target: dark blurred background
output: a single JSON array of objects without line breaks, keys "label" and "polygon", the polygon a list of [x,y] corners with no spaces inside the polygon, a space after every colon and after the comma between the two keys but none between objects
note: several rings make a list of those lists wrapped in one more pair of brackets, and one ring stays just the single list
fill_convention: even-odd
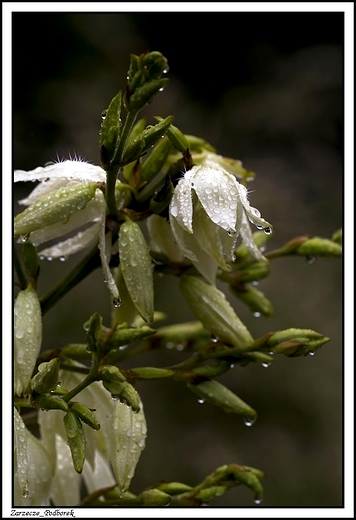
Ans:
[{"label": "dark blurred background", "polygon": [[[175,115],[175,124],[185,133],[204,137],[223,155],[242,160],[245,167],[258,175],[250,186],[250,201],[275,228],[269,248],[278,247],[294,236],[306,234],[330,237],[343,221],[343,13],[260,12],[252,13],[117,12],[113,13],[13,13],[13,167],[28,170],[55,159],[78,155],[98,165],[98,134],[102,113],[119,89],[124,88],[130,53],[140,54],[148,50],[159,50],[168,58],[170,84],[143,113],[152,124],[154,115]],[[137,387],[144,402],[149,435],[131,487],[135,493],[159,480],[180,481],[195,485],[218,466],[232,462],[258,467],[266,472],[264,506],[325,507],[342,505],[342,417],[342,260],[333,258],[308,263],[300,257],[273,260],[270,278],[263,280],[259,287],[274,304],[274,319],[256,318],[230,294],[226,295],[255,338],[271,331],[292,327],[311,328],[332,339],[313,358],[280,358],[267,370],[259,365],[235,368],[219,379],[258,411],[259,417],[251,429],[239,418],[207,404],[201,405],[183,385],[168,381],[148,382]],[[43,348],[53,348],[84,339],[82,325],[95,310],[110,324],[110,300],[99,270],[88,277],[45,316]],[[168,312],[168,323],[193,319],[177,290],[177,279],[156,278],[156,309]],[[78,262],[80,255],[65,262],[43,263],[39,293],[44,292]],[[237,487],[213,502],[214,506],[254,506],[252,491]],[[139,360],[140,365],[164,366],[183,358],[185,353],[169,351]],[[14,187],[15,201],[33,189],[33,184]],[[15,214],[21,209],[15,202]]]}]

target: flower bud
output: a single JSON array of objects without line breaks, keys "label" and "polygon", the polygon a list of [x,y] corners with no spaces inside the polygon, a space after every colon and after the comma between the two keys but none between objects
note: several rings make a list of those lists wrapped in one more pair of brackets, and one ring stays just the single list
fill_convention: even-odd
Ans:
[{"label": "flower bud", "polygon": [[138,224],[130,220],[126,220],[122,225],[119,234],[119,244],[120,264],[125,283],[132,300],[137,310],[143,319],[147,322],[152,322],[154,313],[154,300],[153,283],[152,260],[143,234]]},{"label": "flower bud", "polygon": [[227,486],[213,486],[206,488],[199,491],[194,497],[205,502],[206,501],[211,501],[211,500],[220,496],[226,492]]},{"label": "flower bud", "polygon": [[166,135],[165,137],[156,143],[148,158],[144,161],[140,171],[140,177],[144,182],[149,182],[160,172],[164,165],[166,161],[170,151],[172,149],[172,145],[170,141]]},{"label": "flower bud", "polygon": [[342,256],[342,246],[338,243],[334,241],[318,237],[314,237],[307,240],[297,248],[296,252],[298,255],[309,256],[319,256],[323,257],[334,256]]},{"label": "flower bud", "polygon": [[334,232],[331,238],[331,240],[341,245],[342,243],[342,228],[341,228]]},{"label": "flower bud", "polygon": [[256,411],[243,401],[225,386],[215,380],[209,380],[195,385],[188,382],[188,388],[191,390],[206,402],[219,406],[227,413],[235,413],[239,415],[243,415],[246,419],[250,419],[254,420],[257,416]]},{"label": "flower bud", "polygon": [[74,402],[70,404],[70,410],[76,414],[81,420],[95,430],[99,430],[100,429],[100,425],[92,411],[85,405],[81,403],[77,402]]},{"label": "flower bud", "polygon": [[168,483],[163,483],[159,485],[156,489],[158,489],[172,496],[192,491],[194,488],[183,483],[177,482],[172,482]]},{"label": "flower bud", "polygon": [[[170,141],[175,148],[180,152],[184,155],[189,148],[189,144],[187,139],[180,129],[173,125],[171,125],[167,131],[167,136]],[[155,117],[156,121],[161,121],[164,120],[160,117]]]},{"label": "flower bud", "polygon": [[38,408],[45,410],[61,410],[67,412],[68,410],[68,404],[61,397],[54,395],[47,394],[37,395],[34,399],[33,397],[32,403]]},{"label": "flower bud", "polygon": [[15,377],[14,387],[16,395],[20,396],[27,387],[29,383],[40,351],[42,339],[42,321],[40,304],[37,293],[30,284],[25,290],[19,292],[14,305],[14,379]]},{"label": "flower bud", "polygon": [[[252,234],[252,239],[256,246],[260,249],[266,244],[271,237],[271,234],[267,234],[263,231],[257,231]],[[236,260],[242,260],[246,259],[250,257],[250,253],[248,249],[244,243],[243,243],[238,246],[238,247],[235,252]]]},{"label": "flower bud", "polygon": [[319,333],[309,329],[303,329],[291,328],[282,331],[276,332],[269,337],[266,342],[269,347],[276,353],[283,353],[286,355],[306,355],[312,353],[326,343],[330,341],[330,338],[325,337]]},{"label": "flower bud", "polygon": [[110,348],[117,348],[121,346],[125,346],[129,344],[138,340],[143,339],[152,335],[156,333],[156,330],[145,325],[141,327],[120,328],[116,330],[110,337],[106,344]]},{"label": "flower bud", "polygon": [[160,52],[156,51],[152,51],[143,55],[142,62],[144,66],[148,79],[159,79],[162,74],[166,73],[169,69],[167,59]]},{"label": "flower bud", "polygon": [[157,489],[151,489],[144,491],[140,494],[140,498],[141,498],[144,506],[168,506],[171,501],[171,496],[168,494],[156,488]]},{"label": "flower bud", "polygon": [[243,270],[240,270],[235,273],[235,279],[239,282],[245,283],[254,281],[259,280],[266,277],[270,275],[270,267],[268,263],[264,261],[257,261],[252,264],[247,268]]},{"label": "flower bud", "polygon": [[200,320],[204,327],[221,340],[241,349],[248,347],[252,344],[253,338],[246,327],[238,317],[223,293],[214,286],[207,284],[197,277],[183,275],[180,280],[180,289],[188,304],[198,320]]},{"label": "flower bud", "polygon": [[169,116],[161,122],[156,125],[152,126],[148,126],[145,130],[128,143],[123,156],[123,163],[126,164],[131,162],[137,159],[141,154],[147,150],[157,142],[167,131],[173,120],[173,116]]},{"label": "flower bud", "polygon": [[121,119],[120,119],[122,99],[122,93],[121,91],[112,99],[106,112],[105,113],[101,127],[99,143],[100,149],[100,157],[103,168],[106,169],[110,164],[115,154],[120,136],[121,126]]},{"label": "flower bud", "polygon": [[100,369],[100,378],[102,381],[105,388],[111,393],[112,397],[129,406],[137,413],[139,410],[139,398],[137,393],[133,386],[127,382],[125,378],[117,367],[113,365],[108,366],[102,366]]},{"label": "flower bud", "polygon": [[82,360],[91,359],[92,356],[90,352],[88,352],[88,348],[87,344],[69,344],[65,346],[64,346],[61,351],[61,358],[62,356],[77,360]]},{"label": "flower bud", "polygon": [[14,220],[14,232],[15,236],[22,235],[26,235],[34,231],[45,227],[60,221],[67,221],[74,212],[84,209],[88,202],[94,198],[95,192],[99,185],[98,183],[88,182],[83,183],[71,184],[65,186],[51,192],[41,198],[36,202],[27,207],[24,211],[17,215]]},{"label": "flower bud", "polygon": [[74,468],[77,473],[81,473],[82,472],[85,460],[86,437],[85,434],[84,429],[80,420],[74,412],[68,411],[63,419],[68,441],[72,457]]},{"label": "flower bud", "polygon": [[128,490],[136,468],[141,453],[145,446],[145,441],[147,432],[147,428],[142,403],[140,403],[140,412],[134,413],[132,409],[118,401],[114,410],[110,433],[110,458],[112,465],[113,471],[122,495]]},{"label": "flower bud", "polygon": [[157,379],[169,377],[173,376],[175,373],[173,370],[153,367],[140,367],[136,368],[130,369],[130,373],[132,373],[140,379]]},{"label": "flower bud", "polygon": [[38,367],[38,373],[32,378],[31,383],[31,390],[36,393],[47,393],[52,391],[56,389],[58,383],[59,375],[59,358],[55,358],[47,362],[41,363]]},{"label": "flower bud", "polygon": [[229,286],[231,291],[237,298],[248,306],[252,312],[261,314],[266,317],[271,318],[274,313],[272,303],[265,297],[264,293],[260,291],[254,287],[248,284],[241,284],[238,290],[233,286]]},{"label": "flower bud", "polygon": [[[169,81],[168,78],[164,78],[160,79],[156,79],[144,84],[143,86],[137,88],[132,95],[131,94],[128,100],[126,97],[125,101],[126,107],[128,111],[136,112],[142,109],[146,105],[152,102],[153,98],[158,92],[163,90],[167,85]],[[130,86],[131,92],[134,85],[134,81]],[[137,76],[138,79],[140,77],[140,73]]]}]

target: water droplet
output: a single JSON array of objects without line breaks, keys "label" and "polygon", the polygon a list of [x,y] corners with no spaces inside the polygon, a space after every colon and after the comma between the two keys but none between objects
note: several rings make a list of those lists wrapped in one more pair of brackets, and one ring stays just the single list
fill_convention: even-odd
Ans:
[{"label": "water droplet", "polygon": [[107,110],[105,110],[101,113],[101,117],[104,121],[105,119],[107,114]]},{"label": "water droplet", "polygon": [[29,494],[29,492],[27,488],[26,488],[24,489],[23,489],[22,493],[22,497],[24,498],[28,498]]},{"label": "water droplet", "polygon": [[211,336],[211,340],[213,343],[217,343],[219,339],[219,338],[214,335]]},{"label": "water droplet", "polygon": [[262,367],[267,368],[271,365],[271,362],[263,362],[262,365]]},{"label": "water droplet", "polygon": [[66,256],[60,256],[59,259],[62,263],[63,262],[67,260]]},{"label": "water droplet", "polygon": [[231,369],[234,368],[235,365],[234,364],[230,364],[230,367]]},{"label": "water droplet", "polygon": [[58,381],[57,384],[58,387],[62,386],[62,381]]},{"label": "water droplet", "polygon": [[256,312],[253,313],[254,317],[256,317],[257,318],[261,316],[261,313],[256,311]]},{"label": "water droplet", "polygon": [[236,231],[232,229],[231,229],[229,230],[228,231],[228,236],[232,237],[236,235]]},{"label": "water droplet", "polygon": [[311,356],[313,356],[317,353],[314,351],[310,351],[309,354]]},{"label": "water droplet", "polygon": [[264,228],[264,230],[265,234],[269,235],[272,234],[272,229],[269,227],[268,227]]},{"label": "water droplet", "polygon": [[245,417],[244,420],[244,424],[249,427],[253,425],[256,420],[256,416],[255,418]]},{"label": "water droplet", "polygon": [[50,256],[47,256],[47,261],[49,261],[49,262],[53,260],[54,259]]},{"label": "water droplet", "polygon": [[204,402],[204,399],[198,399],[198,403],[200,404],[204,404],[205,400]]},{"label": "water droplet", "polygon": [[172,342],[167,342],[166,347],[167,349],[171,349],[174,348],[174,343]]},{"label": "water droplet", "polygon": [[39,255],[39,259],[42,260],[46,259],[45,258],[44,255]]},{"label": "water droplet", "polygon": [[262,502],[262,499],[256,498],[255,500],[254,498],[254,503],[258,505],[259,504]]},{"label": "water droplet", "polygon": [[125,488],[123,487],[122,486],[120,494],[120,498],[123,498],[125,494]]},{"label": "water droplet", "polygon": [[27,235],[23,235],[20,240],[21,240],[22,243],[26,243],[27,242],[29,238],[29,234],[25,234]]},{"label": "water droplet", "polygon": [[114,401],[118,401],[119,399],[119,397],[115,395],[113,395],[111,396]]},{"label": "water droplet", "polygon": [[315,263],[316,259],[316,257],[309,255],[307,255],[306,258],[306,260],[308,264],[312,264]]},{"label": "water droplet", "polygon": [[113,302],[114,307],[118,308],[119,307],[120,307],[122,303],[120,299],[116,298],[115,299],[114,297]]},{"label": "water droplet", "polygon": [[252,280],[252,285],[256,286],[259,285],[260,281],[259,283],[259,280],[254,280],[253,282]]}]

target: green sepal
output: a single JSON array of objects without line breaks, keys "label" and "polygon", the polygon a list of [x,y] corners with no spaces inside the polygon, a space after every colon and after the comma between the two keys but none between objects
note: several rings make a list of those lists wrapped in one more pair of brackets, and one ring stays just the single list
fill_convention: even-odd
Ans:
[{"label": "green sepal", "polygon": [[46,394],[36,396],[32,399],[32,403],[38,408],[46,410],[61,410],[67,413],[68,409],[68,405],[61,397],[53,395]]},{"label": "green sepal", "polygon": [[82,473],[83,468],[85,460],[86,438],[84,429],[82,425],[81,421],[76,414],[69,410],[66,414],[63,419],[66,432],[67,436],[68,444],[71,452],[74,468],[77,473]]},{"label": "green sepal", "polygon": [[100,158],[103,169],[108,169],[113,158],[114,158],[120,137],[121,131],[121,121],[120,117],[121,113],[122,97],[122,91],[120,91],[111,101],[108,108],[105,112],[105,116],[102,122],[99,142],[100,152]]},{"label": "green sepal", "polygon": [[102,382],[105,388],[111,393],[112,397],[129,406],[134,412],[138,412],[140,409],[140,400],[138,394],[131,384],[128,383],[123,375],[116,366],[111,365],[109,366],[102,366],[99,371],[99,378]]},{"label": "green sepal", "polygon": [[210,486],[212,487],[205,488],[199,491],[194,497],[205,502],[210,501],[224,494],[227,489],[227,486]]},{"label": "green sepal", "polygon": [[247,268],[242,270],[238,270],[234,272],[234,276],[236,283],[241,282],[246,283],[256,281],[268,277],[270,274],[270,267],[268,262],[262,261],[257,261],[253,263]]},{"label": "green sepal", "polygon": [[230,390],[216,380],[207,380],[209,381],[204,381],[198,384],[187,383],[189,389],[205,401],[218,406],[228,413],[235,413],[244,416],[245,418],[254,420],[257,416],[256,411],[243,401]]},{"label": "green sepal", "polygon": [[70,406],[70,410],[74,413],[85,423],[95,430],[99,430],[100,429],[100,425],[92,411],[85,405],[81,403],[77,402],[72,402],[68,405]]},{"label": "green sepal", "polygon": [[[183,154],[185,154],[189,148],[189,144],[187,139],[185,136],[177,126],[171,125],[169,129],[167,131],[167,136],[171,143],[177,150]],[[156,116],[155,119],[160,122],[164,119],[161,118]]]},{"label": "green sepal", "polygon": [[91,359],[92,355],[92,354],[88,349],[88,345],[86,344],[69,344],[65,346],[64,346],[61,351],[61,357],[65,357],[77,360],[87,360]]},{"label": "green sepal", "polygon": [[175,373],[173,370],[153,367],[137,367],[130,370],[130,374],[132,373],[140,379],[157,379],[169,377],[173,376]]},{"label": "green sepal", "polygon": [[191,276],[183,275],[180,279],[179,287],[189,306],[198,320],[200,320],[204,327],[221,340],[241,349],[248,347],[253,343],[253,339],[247,328],[238,317],[223,293],[214,286],[206,284],[199,278]]},{"label": "green sepal", "polygon": [[326,343],[330,341],[330,338],[324,336],[310,329],[303,329],[292,328],[276,332],[267,338],[266,343],[274,353],[281,353],[290,356],[295,356],[306,355],[314,352]]},{"label": "green sepal", "polygon": [[152,261],[145,238],[138,224],[130,220],[126,220],[121,226],[119,234],[119,243],[118,241],[120,260],[120,265],[127,289],[136,308],[141,317],[147,322],[152,322],[154,314],[153,266]]},{"label": "green sepal", "polygon": [[99,183],[85,182],[76,184],[65,186],[51,192],[29,206],[22,212],[17,215],[14,220],[14,232],[15,236],[26,235],[34,231],[56,223],[62,221],[67,221],[73,213],[79,210],[84,209],[88,202],[94,198],[96,190],[99,186]]},{"label": "green sepal", "polygon": [[44,362],[39,365],[37,374],[31,379],[31,390],[39,394],[47,393],[53,391],[57,388],[59,377],[59,364],[60,366],[59,358],[54,358],[48,362]]},{"label": "green sepal", "polygon": [[129,142],[124,152],[122,160],[123,164],[127,164],[135,160],[147,150],[155,144],[160,138],[164,136],[172,122],[174,118],[173,116],[169,116],[161,122],[156,125],[146,127],[143,131]]},{"label": "green sepal", "polygon": [[86,331],[87,350],[90,352],[96,352],[97,348],[97,341],[99,334],[103,327],[102,324],[102,317],[99,313],[94,313],[87,322],[83,326]]},{"label": "green sepal", "polygon": [[171,501],[171,496],[163,491],[156,488],[157,489],[151,489],[143,491],[140,495],[142,501],[144,506],[154,506],[158,507],[163,506],[168,506]]},{"label": "green sepal", "polygon": [[174,190],[173,184],[169,176],[166,176],[163,184],[160,188],[156,190],[150,201],[150,210],[154,213],[159,215],[161,213],[168,207],[172,198]]}]

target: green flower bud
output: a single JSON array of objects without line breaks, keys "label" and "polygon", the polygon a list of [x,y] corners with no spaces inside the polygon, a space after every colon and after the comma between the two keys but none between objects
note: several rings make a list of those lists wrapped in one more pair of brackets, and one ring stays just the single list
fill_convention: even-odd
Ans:
[{"label": "green flower bud", "polygon": [[[189,148],[189,144],[187,139],[180,129],[175,126],[171,125],[168,130],[167,132],[167,136],[170,141],[175,148],[183,154],[187,153],[186,152]],[[156,121],[162,121],[164,120],[160,117],[155,117]]]},{"label": "green flower bud", "polygon": [[152,322],[154,313],[154,301],[152,260],[143,234],[138,224],[132,221],[128,220],[122,224],[119,234],[119,246],[120,264],[125,283],[132,300],[137,310],[143,319],[147,322]]},{"label": "green flower bud", "polygon": [[211,333],[206,329],[204,327],[201,322],[197,321],[192,322],[185,322],[187,323],[174,324],[162,327],[157,330],[157,339],[165,344],[165,345],[171,343],[181,345],[186,345],[191,342],[201,341],[205,342],[211,338]]},{"label": "green flower bud", "polygon": [[130,369],[130,373],[132,373],[136,376],[141,379],[157,379],[169,377],[173,376],[175,373],[173,370],[153,367],[140,367],[136,368]]},{"label": "green flower bud", "polygon": [[163,483],[159,485],[156,489],[158,489],[172,496],[177,495],[188,492],[193,491],[194,488],[183,483],[177,482],[172,482],[168,483]]},{"label": "green flower bud", "polygon": [[91,352],[95,352],[97,348],[97,341],[99,334],[103,327],[102,322],[102,317],[99,313],[94,313],[90,318],[84,325],[83,327],[86,332],[87,349]]},{"label": "green flower bud", "polygon": [[188,382],[188,388],[191,390],[206,402],[219,406],[227,413],[235,413],[239,415],[243,415],[247,420],[255,420],[257,416],[256,411],[243,401],[225,386],[215,380],[209,380],[195,385]]},{"label": "green flower bud", "polygon": [[22,235],[26,235],[34,231],[45,227],[60,221],[67,221],[72,214],[79,210],[84,209],[88,202],[94,198],[95,192],[99,185],[98,183],[88,182],[67,185],[51,192],[29,206],[14,218],[14,232],[15,236]]},{"label": "green flower bud", "polygon": [[312,353],[326,343],[330,341],[330,338],[325,337],[319,333],[309,329],[303,329],[292,328],[277,332],[276,332],[267,339],[267,344],[275,353],[283,353],[287,355],[304,355]]},{"label": "green flower bud", "polygon": [[164,165],[166,161],[170,151],[172,149],[172,145],[170,141],[166,135],[165,137],[156,143],[152,151],[146,160],[144,161],[140,171],[140,177],[144,182],[149,182],[160,172]]},{"label": "green flower bud", "polygon": [[125,404],[126,405],[131,408],[134,413],[138,413],[140,410],[140,401],[138,393],[132,385],[126,382],[127,383],[123,383],[123,387],[121,393],[117,396],[121,403]]},{"label": "green flower bud", "polygon": [[110,450],[109,454],[114,474],[121,492],[121,497],[128,490],[136,468],[141,453],[145,446],[145,441],[147,433],[147,428],[142,403],[140,403],[140,412],[134,413],[132,409],[121,402],[117,402],[113,415],[110,432]]},{"label": "green flower bud", "polygon": [[118,367],[112,365],[108,365],[108,366],[105,365],[100,367],[99,374],[100,374],[100,378],[102,381],[111,382],[115,384],[118,383],[122,383],[126,382],[126,379],[121,372]]},{"label": "green flower bud", "polygon": [[211,486],[211,487],[200,490],[195,496],[196,498],[205,502],[210,501],[213,499],[218,497],[225,493],[226,489],[227,491],[227,486]]},{"label": "green flower bud", "polygon": [[44,395],[39,395],[34,398],[31,402],[38,408],[45,410],[61,410],[65,412],[69,411],[68,410],[68,405],[61,397],[53,395],[47,394],[42,394]]},{"label": "green flower bud", "polygon": [[331,240],[341,245],[342,243],[342,228],[340,228],[340,229],[334,232],[331,238]]},{"label": "green flower bud", "polygon": [[168,494],[156,488],[157,489],[152,489],[144,491],[140,494],[140,498],[141,498],[144,506],[168,506],[171,501],[171,496]]},{"label": "green flower bud", "polygon": [[185,134],[185,137],[188,143],[189,148],[192,152],[196,152],[196,151],[200,152],[203,150],[210,151],[208,152],[216,153],[216,149],[209,143],[205,140],[199,137],[194,136]]},{"label": "green flower bud", "polygon": [[147,150],[157,142],[160,138],[164,136],[167,131],[173,120],[173,116],[169,116],[161,122],[156,125],[152,126],[149,125],[145,130],[130,141],[125,150],[123,157],[123,163],[126,164],[131,162],[137,159],[141,154]]},{"label": "green flower bud", "polygon": [[255,502],[258,503],[262,501],[264,495],[264,491],[259,479],[256,474],[245,467],[245,471],[235,471],[235,477],[238,482],[250,488],[254,492],[255,496]]},{"label": "green flower bud", "polygon": [[225,362],[226,361],[221,361],[214,365],[205,365],[197,368],[191,371],[192,374],[205,378],[214,378],[224,373],[230,369],[231,363]]},{"label": "green flower bud", "polygon": [[39,270],[39,262],[37,250],[38,249],[29,242],[24,243],[22,248],[23,254],[22,256],[26,271],[29,277],[34,280],[37,278]]},{"label": "green flower bud", "polygon": [[274,313],[272,303],[265,297],[264,293],[260,291],[254,287],[248,284],[242,284],[238,291],[234,286],[230,286],[231,291],[237,298],[248,306],[252,312],[261,314],[266,317],[271,318]]},{"label": "green flower bud", "polygon": [[107,347],[112,348],[117,348],[121,346],[125,346],[129,344],[138,340],[143,339],[152,335],[156,333],[156,330],[144,325],[145,326],[139,327],[134,327],[118,329],[113,333],[107,343]]},{"label": "green flower bud", "polygon": [[59,358],[55,358],[47,362],[41,363],[38,367],[38,373],[32,378],[31,383],[31,390],[36,393],[47,393],[55,390],[58,384],[59,376]]},{"label": "green flower bud", "polygon": [[101,366],[99,373],[99,377],[102,381],[104,386],[111,394],[113,398],[118,399],[123,403],[132,408],[134,412],[139,412],[139,397],[136,391],[131,384],[128,383],[120,371],[116,366],[111,365],[109,366]]},{"label": "green flower bud", "polygon": [[334,256],[342,256],[342,249],[341,245],[336,242],[332,240],[325,239],[318,237],[313,237],[306,241],[297,248],[296,252],[298,255],[309,256],[319,256],[323,257]]},{"label": "green flower bud", "polygon": [[26,289],[20,292],[15,300],[14,311],[14,388],[16,395],[20,396],[26,389],[30,381],[41,348],[42,338],[42,321],[40,304],[37,293],[30,284]]},{"label": "green flower bud", "polygon": [[91,359],[92,355],[87,349],[88,349],[88,345],[86,344],[69,344],[65,346],[64,346],[61,351],[61,358],[62,356],[77,360],[82,360]]},{"label": "green flower bud", "polygon": [[254,281],[259,280],[266,277],[270,275],[270,267],[268,263],[263,261],[253,262],[247,269],[237,271],[235,275],[236,281],[245,283]]},{"label": "green flower bud", "polygon": [[74,468],[77,473],[81,473],[82,472],[85,460],[86,438],[84,429],[80,420],[74,412],[68,411],[63,419],[69,445],[72,457]]},{"label": "green flower bud", "polygon": [[197,277],[183,275],[180,280],[180,289],[188,304],[198,320],[200,320],[203,326],[221,340],[241,349],[248,347],[252,344],[253,339],[247,328],[238,317],[223,293],[214,286],[207,284]]},{"label": "green flower bud", "polygon": [[100,429],[100,425],[92,411],[85,405],[81,403],[77,402],[72,402],[70,405],[70,410],[74,413],[85,423],[95,430],[99,430]]},{"label": "green flower bud", "polygon": [[[130,95],[129,99],[125,98],[125,104],[128,111],[136,112],[142,109],[146,105],[152,102],[153,98],[158,92],[163,90],[168,84],[169,80],[165,78],[153,80],[136,89],[132,95]],[[129,86],[130,91],[133,91],[134,83],[138,81],[136,79],[142,77],[139,73],[133,80]]]},{"label": "green flower bud", "polygon": [[166,73],[169,69],[167,60],[160,52],[156,51],[152,51],[144,55],[142,60],[142,64],[144,65],[147,76],[150,79],[159,79],[162,74]]},{"label": "green flower bud", "polygon": [[111,101],[107,110],[103,114],[103,121],[101,125],[101,129],[99,142],[101,163],[104,169],[108,168],[115,154],[120,136],[121,130],[121,119],[120,119],[122,99],[122,92],[120,91]]},{"label": "green flower bud", "polygon": [[[252,234],[252,237],[254,242],[259,249],[261,249],[268,241],[271,237],[272,236],[271,234],[267,234],[263,231],[257,231]],[[249,251],[245,244],[243,243],[235,250],[236,261],[246,259],[251,256],[250,255]]]}]

